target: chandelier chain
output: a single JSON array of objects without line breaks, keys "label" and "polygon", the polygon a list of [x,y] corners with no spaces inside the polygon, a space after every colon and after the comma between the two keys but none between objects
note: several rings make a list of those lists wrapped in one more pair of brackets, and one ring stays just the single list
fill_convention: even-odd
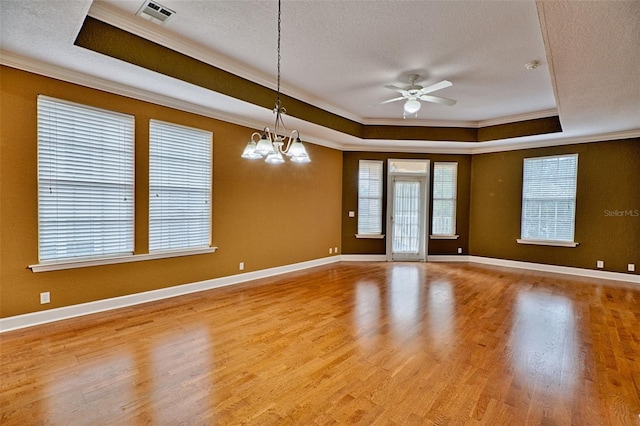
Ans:
[{"label": "chandelier chain", "polygon": [[292,130],[287,139],[287,132],[282,115],[286,114],[286,109],[281,106],[281,94],[280,90],[281,80],[281,0],[278,0],[277,43],[277,93],[275,105],[273,111],[275,114],[275,124],[272,132],[268,127],[264,127],[262,134],[254,131],[241,157],[249,159],[254,159],[266,157],[266,163],[279,164],[284,162],[283,154],[290,157],[292,162],[299,163],[307,163],[311,161],[305,148],[300,139],[300,135],[298,130]]},{"label": "chandelier chain", "polygon": [[281,68],[281,0],[278,0],[278,11],[277,32],[278,36],[277,37],[277,94],[276,107],[279,111],[280,105],[280,90]]}]

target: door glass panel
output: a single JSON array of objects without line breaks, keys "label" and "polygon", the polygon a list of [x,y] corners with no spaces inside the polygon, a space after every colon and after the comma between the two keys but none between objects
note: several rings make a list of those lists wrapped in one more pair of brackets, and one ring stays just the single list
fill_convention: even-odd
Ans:
[{"label": "door glass panel", "polygon": [[391,173],[405,173],[428,174],[429,163],[427,161],[405,160],[390,160],[390,169]]},{"label": "door glass panel", "polygon": [[415,254],[419,253],[420,233],[420,181],[396,181],[394,190],[393,211],[393,232],[392,249],[393,253],[400,253]]}]

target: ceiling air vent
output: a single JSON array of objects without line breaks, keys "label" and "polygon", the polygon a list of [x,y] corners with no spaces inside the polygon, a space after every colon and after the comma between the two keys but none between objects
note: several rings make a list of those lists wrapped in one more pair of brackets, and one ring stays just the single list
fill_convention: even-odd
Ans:
[{"label": "ceiling air vent", "polygon": [[171,16],[176,13],[172,10],[167,8],[154,1],[145,1],[140,8],[136,14],[137,15],[142,17],[153,22],[161,25],[165,23]]}]

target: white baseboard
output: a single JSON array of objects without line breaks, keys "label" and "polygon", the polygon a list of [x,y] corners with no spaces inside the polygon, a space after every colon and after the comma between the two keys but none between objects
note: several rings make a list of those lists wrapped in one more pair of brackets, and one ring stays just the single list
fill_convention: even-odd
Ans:
[{"label": "white baseboard", "polygon": [[630,282],[631,283],[640,283],[640,275],[629,274],[618,272],[605,271],[563,266],[543,264],[511,260],[473,256],[468,256],[469,262],[490,265],[546,272],[601,279]]},{"label": "white baseboard", "polygon": [[469,262],[469,255],[427,255],[427,262]]},{"label": "white baseboard", "polygon": [[563,266],[536,263],[520,261],[465,255],[432,255],[427,257],[429,262],[465,262],[529,270],[562,274],[584,277],[630,282],[633,283],[640,283],[640,275],[628,274],[617,272],[605,271]]},{"label": "white baseboard", "polygon": [[0,318],[0,333],[52,322],[144,303],[240,283],[282,274],[341,261],[341,256],[333,256],[324,258],[256,271],[176,286],[118,297],[31,313],[4,318]]},{"label": "white baseboard", "polygon": [[[165,288],[151,291],[47,310],[4,318],[0,318],[0,333],[71,318],[120,308],[235,284],[310,268],[342,261],[351,262],[363,261],[386,262],[386,255],[342,255],[329,257],[251,272]],[[585,277],[629,282],[640,284],[640,275],[628,274],[623,273],[535,263],[466,255],[432,255],[427,257],[429,262],[465,262],[563,274]]]},{"label": "white baseboard", "polygon": [[387,256],[385,255],[365,254],[360,255],[342,255],[341,258],[342,261],[351,262],[358,262],[362,261],[363,262],[368,261],[379,262],[383,262],[387,261]]}]

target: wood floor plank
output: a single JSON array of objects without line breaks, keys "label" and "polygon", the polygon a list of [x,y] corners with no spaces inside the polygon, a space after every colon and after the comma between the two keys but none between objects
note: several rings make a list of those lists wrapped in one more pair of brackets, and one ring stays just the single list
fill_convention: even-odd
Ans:
[{"label": "wood floor plank", "polygon": [[0,421],[1,425],[156,424],[234,424],[281,425],[380,424],[384,425],[439,424],[498,425],[527,424],[580,425],[640,425],[640,287],[624,283],[475,265],[419,263],[370,263],[335,264],[237,285],[0,334]]}]

